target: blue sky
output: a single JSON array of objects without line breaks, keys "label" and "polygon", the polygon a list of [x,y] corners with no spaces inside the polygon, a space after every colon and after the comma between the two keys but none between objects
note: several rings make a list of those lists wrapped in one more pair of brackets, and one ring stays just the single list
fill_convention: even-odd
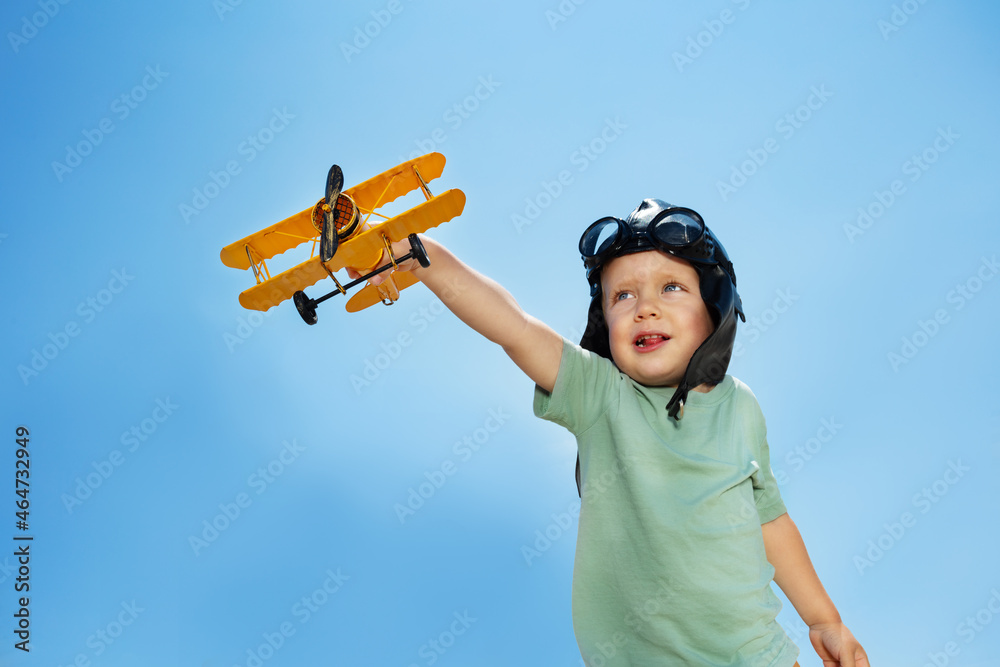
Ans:
[{"label": "blue sky", "polygon": [[[1000,473],[996,332],[1000,277],[997,8],[989,2],[665,2],[351,3],[94,3],[8,2],[0,11],[5,143],[0,231],[3,429],[12,452],[18,425],[30,429],[30,528],[15,529],[15,455],[4,456],[7,518],[0,540],[31,534],[31,654],[16,650],[10,629],[0,645],[3,665],[197,665],[580,665],[569,614],[575,526],[572,437],[531,415],[531,384],[499,350],[465,328],[418,284],[394,306],[347,314],[336,298],[319,308],[319,325],[307,328],[288,302],[262,316],[241,309],[236,297],[254,278],[220,264],[221,247],[315,203],[333,161],[354,185],[414,154],[440,150],[449,162],[434,191],[460,187],[469,198],[463,215],[430,234],[508,288],[525,308],[570,338],[581,333],[588,293],[576,246],[581,230],[600,216],[626,214],[645,197],[659,197],[700,211],[733,257],[747,318],[730,371],[753,388],[767,417],[773,468],[825,586],[876,665],[995,664],[1000,638],[996,476]],[[0,555],[0,610],[8,620],[18,609],[16,558]],[[788,604],[779,618],[802,649],[801,665],[820,665]],[[535,559],[523,555],[546,532],[555,537]],[[301,251],[274,258],[272,272],[305,258]],[[424,491],[412,516],[397,509]]]}]

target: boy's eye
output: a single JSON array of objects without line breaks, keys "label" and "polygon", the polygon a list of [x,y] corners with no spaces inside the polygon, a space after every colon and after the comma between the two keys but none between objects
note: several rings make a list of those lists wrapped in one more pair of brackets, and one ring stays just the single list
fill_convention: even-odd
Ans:
[{"label": "boy's eye", "polygon": [[631,293],[625,291],[621,291],[614,294],[612,301],[621,301],[631,297]]},{"label": "boy's eye", "polygon": [[679,291],[682,289],[681,286],[675,283],[671,283],[664,286],[664,291]]}]

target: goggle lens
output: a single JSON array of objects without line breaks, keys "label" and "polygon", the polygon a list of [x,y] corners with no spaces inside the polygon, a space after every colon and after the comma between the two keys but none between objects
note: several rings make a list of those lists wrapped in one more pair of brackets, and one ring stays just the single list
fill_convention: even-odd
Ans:
[{"label": "goggle lens", "polygon": [[580,247],[581,255],[586,258],[593,258],[605,252],[615,244],[621,234],[621,222],[616,218],[609,217],[600,220],[592,224],[581,238]]},{"label": "goggle lens", "polygon": [[704,233],[704,222],[699,218],[683,212],[674,212],[653,222],[650,231],[654,240],[663,245],[671,247],[682,247],[690,245],[701,239]]},{"label": "goggle lens", "polygon": [[[703,219],[695,212],[689,209],[675,207],[663,211],[645,227],[636,232],[627,222],[615,217],[605,217],[591,224],[580,238],[579,248],[586,267],[591,271],[602,264],[608,256],[617,254],[625,244],[631,243],[638,234],[638,249],[642,247],[658,248],[689,260],[702,262],[713,261],[714,246],[705,236],[706,229]],[[642,245],[643,238],[649,246]]]}]

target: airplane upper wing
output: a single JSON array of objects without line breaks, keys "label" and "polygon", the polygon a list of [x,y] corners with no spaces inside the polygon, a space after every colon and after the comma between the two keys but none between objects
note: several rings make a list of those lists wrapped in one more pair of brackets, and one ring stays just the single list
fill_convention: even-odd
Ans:
[{"label": "airplane upper wing", "polygon": [[[420,187],[420,182],[414,170],[418,170],[425,183],[437,178],[443,173],[445,159],[442,154],[434,152],[405,162],[344,191],[350,196],[364,213],[374,210]],[[319,232],[312,223],[312,212],[315,207],[310,207],[264,229],[226,246],[221,252],[222,262],[227,266],[240,269],[248,269],[252,266],[245,247],[250,246],[257,259],[265,260],[317,237]]]},{"label": "airplane upper wing", "polygon": [[349,195],[363,212],[369,212],[390,202],[421,186],[419,180],[414,172],[416,167],[424,181],[428,182],[441,176],[445,165],[445,158],[441,153],[433,152],[403,163],[344,191]]},{"label": "airplane upper wing", "polygon": [[227,266],[240,269],[248,269],[252,267],[245,247],[249,245],[259,258],[265,260],[301,244],[320,235],[312,223],[312,213],[314,206],[298,213],[223,248],[221,252],[222,262]]},{"label": "airplane upper wing", "polygon": [[412,233],[420,233],[460,215],[464,209],[466,198],[462,190],[452,189],[421,203],[391,219],[368,230],[341,244],[336,254],[327,264],[331,271],[337,271],[348,266],[360,269],[374,268],[371,257],[375,257],[376,264],[383,248],[382,234],[387,236],[391,242],[402,240]]}]

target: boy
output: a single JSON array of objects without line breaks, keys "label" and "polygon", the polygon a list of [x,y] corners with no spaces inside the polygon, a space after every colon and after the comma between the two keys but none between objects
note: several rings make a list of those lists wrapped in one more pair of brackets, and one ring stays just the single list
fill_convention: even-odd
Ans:
[{"label": "boy", "polygon": [[[763,417],[751,391],[726,373],[741,309],[733,268],[724,249],[696,212],[647,198],[626,220],[605,217],[587,228],[580,242],[592,297],[587,329],[579,347],[564,340],[544,323],[523,312],[505,289],[463,264],[439,244],[424,239],[431,266],[422,269],[413,259],[399,265],[426,284],[462,321],[501,347],[536,384],[535,414],[565,426],[578,438],[577,479],[582,499],[573,588],[573,628],[587,665],[793,665],[799,652],[774,619],[781,607],[769,584],[774,578],[810,629],[810,640],[826,666],[869,667],[866,653],[844,625],[816,575],[799,534],[785,510],[770,469]],[[398,256],[409,250],[403,242],[393,249]]]}]

